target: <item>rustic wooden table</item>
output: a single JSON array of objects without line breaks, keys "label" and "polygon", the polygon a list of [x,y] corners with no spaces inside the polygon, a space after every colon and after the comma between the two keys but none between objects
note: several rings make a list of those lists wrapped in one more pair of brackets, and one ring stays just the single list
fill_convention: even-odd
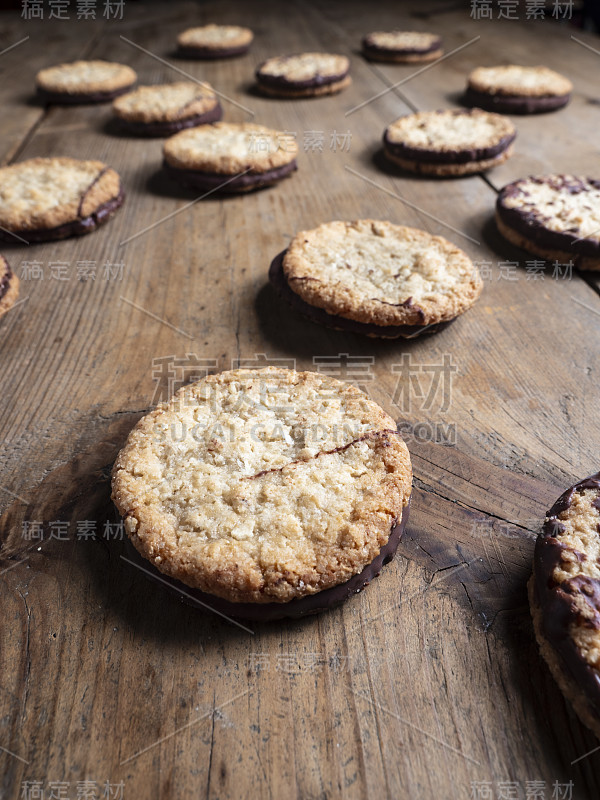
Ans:
[{"label": "rustic wooden table", "polygon": [[[128,193],[124,208],[94,235],[50,244],[4,248],[21,281],[21,302],[0,321],[2,396],[0,463],[2,622],[0,629],[0,796],[4,798],[338,798],[598,798],[599,744],[571,712],[537,652],[525,596],[534,542],[544,512],[565,486],[598,469],[600,299],[594,277],[548,268],[500,240],[491,221],[496,192],[504,183],[526,174],[559,171],[598,175],[599,57],[599,39],[550,20],[507,20],[471,18],[467,4],[428,3],[412,16],[398,4],[293,2],[126,4],[122,19],[83,20],[48,20],[23,20],[17,10],[0,16],[1,154],[4,164],[32,156],[66,155],[104,160],[121,172]],[[215,370],[267,363],[326,371],[361,386],[399,421],[411,452],[415,472],[412,517],[397,558],[368,589],[340,609],[302,621],[240,627],[183,605],[121,559],[124,542],[110,498],[109,475],[114,457],[137,418],[184,381]],[[378,342],[323,329],[284,308],[266,283],[268,264],[296,231],[335,218],[384,218],[445,235],[464,248],[483,268],[485,291],[475,308],[444,332],[420,342]],[[107,58],[132,64],[145,84],[179,79],[178,69],[209,81],[229,98],[224,105],[227,120],[254,120],[294,133],[300,146],[299,172],[273,189],[238,198],[194,200],[160,176],[161,140],[138,141],[114,134],[108,107],[41,108],[32,97],[34,74],[45,65],[81,57]],[[519,131],[514,158],[487,175],[440,182],[383,171],[377,152],[384,127],[404,112],[455,106],[469,69],[509,61],[556,67],[576,84],[572,104],[558,114],[516,119]],[[354,84],[337,97],[292,102],[264,99],[251,92],[253,68],[268,55],[316,48],[349,53]],[[409,66],[368,64],[357,53],[362,33],[389,26],[442,32],[448,58],[424,71]],[[171,51],[179,29],[212,20],[250,24],[257,36],[249,56],[215,63],[175,60]]]}]

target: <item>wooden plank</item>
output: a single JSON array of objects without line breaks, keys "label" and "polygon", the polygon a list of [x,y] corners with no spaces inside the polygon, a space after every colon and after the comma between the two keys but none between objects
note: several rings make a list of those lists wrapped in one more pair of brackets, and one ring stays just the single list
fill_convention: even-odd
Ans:
[{"label": "wooden plank", "polygon": [[[103,230],[82,239],[6,251],[14,267],[36,258],[44,266],[44,281],[22,280],[21,297],[30,299],[0,322],[4,386],[0,478],[5,508],[0,531],[5,624],[1,626],[0,744],[20,758],[2,752],[2,796],[18,797],[24,780],[68,781],[75,796],[77,781],[124,782],[126,798],[296,796],[300,798],[470,797],[472,781],[516,781],[523,796],[527,780],[566,783],[573,778],[577,797],[597,797],[596,756],[570,764],[597,744],[573,716],[536,654],[525,594],[535,533],[546,508],[572,477],[593,471],[599,444],[598,410],[585,401],[599,390],[594,360],[600,304],[585,281],[527,280],[523,267],[508,281],[497,260],[520,257],[503,249],[488,224],[496,193],[481,177],[440,183],[383,174],[374,160],[384,125],[410,107],[393,91],[348,117],[346,111],[385,88],[383,75],[352,54],[354,86],[337,97],[311,101],[272,101],[248,92],[254,66],[272,53],[325,48],[350,51],[357,31],[373,23],[369,10],[356,2],[337,8],[271,2],[254,15],[241,5],[154,4],[97,39],[89,55],[130,62],[146,82],[180,77],[162,62],[119,38],[119,34],[216,88],[253,111],[257,121],[296,133],[301,148],[298,173],[274,189],[241,198],[194,200],[160,177],[161,143],[114,136],[106,108],[55,109],[22,144],[19,158],[57,153],[102,158],[122,173],[128,194],[125,206]],[[122,559],[123,544],[102,539],[104,524],[118,524],[109,496],[109,467],[135,420],[170,386],[156,381],[157,358],[185,358],[188,353],[221,370],[241,360],[318,368],[323,357],[335,358],[340,375],[352,379],[352,355],[370,370],[359,383],[400,422],[411,451],[416,479],[411,521],[397,558],[367,590],[338,610],[303,622],[250,626],[252,633],[191,609],[150,583]],[[440,336],[407,343],[369,341],[313,326],[281,306],[266,283],[268,263],[296,231],[329,219],[367,216],[411,224],[448,236],[477,260],[493,262],[480,303]],[[244,59],[207,65],[170,59],[177,30],[215,17],[250,23],[258,33],[254,48]],[[465,16],[444,15],[449,42],[469,31]],[[46,534],[42,542],[23,537],[23,522],[44,521]],[[97,280],[77,281],[77,261],[96,261]],[[124,263],[122,281],[101,278],[105,261]],[[67,540],[48,539],[52,520],[70,522]],[[76,534],[85,521],[96,521],[99,541],[83,541]],[[51,260],[70,264],[68,281],[50,279]],[[425,396],[436,373],[444,378],[428,403],[409,380],[416,377]],[[329,147],[333,132],[351,133],[350,150]],[[243,109],[226,103],[226,119],[248,119]],[[303,146],[322,132],[323,152]],[[365,179],[409,200],[411,208]],[[458,372],[444,373],[444,357]]]}]

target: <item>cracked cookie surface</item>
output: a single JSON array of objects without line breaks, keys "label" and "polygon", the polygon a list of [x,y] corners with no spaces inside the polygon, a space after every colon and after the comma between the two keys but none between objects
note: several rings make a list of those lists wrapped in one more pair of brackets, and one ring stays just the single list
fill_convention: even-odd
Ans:
[{"label": "cracked cookie surface", "polygon": [[56,229],[91,217],[108,203],[120,201],[122,194],[121,182],[118,174],[101,161],[86,161],[63,157],[57,158],[35,158],[0,168],[0,226],[11,232],[27,234]]},{"label": "cracked cookie surface", "polygon": [[113,498],[124,519],[125,528],[136,549],[164,573],[196,588],[234,602],[285,602],[337,586],[363,570],[380,552],[408,502],[411,489],[410,457],[391,417],[356,388],[320,374],[272,368],[257,370],[236,370],[209,377],[187,387],[143,419],[133,429],[113,468]]}]

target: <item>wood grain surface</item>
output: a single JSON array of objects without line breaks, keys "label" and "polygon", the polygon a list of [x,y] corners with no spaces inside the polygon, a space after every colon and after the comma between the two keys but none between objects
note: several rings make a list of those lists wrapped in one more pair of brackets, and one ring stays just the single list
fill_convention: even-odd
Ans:
[{"label": "wood grain surface", "polygon": [[[0,466],[2,622],[0,626],[0,797],[5,798],[315,798],[511,798],[598,798],[600,787],[598,742],[574,716],[537,653],[526,597],[534,541],[545,511],[564,488],[598,468],[600,299],[593,276],[558,276],[500,238],[492,222],[496,191],[515,177],[549,170],[598,175],[599,56],[570,37],[600,49],[599,39],[553,21],[473,20],[465,3],[410,3],[302,2],[125,3],[124,19],[76,20],[72,2],[71,20],[23,20],[15,9],[0,15],[0,51],[28,38],[0,56],[0,155],[4,164],[38,155],[103,159],[122,174],[127,202],[110,223],[92,235],[50,244],[5,246],[4,253],[21,278],[21,303],[0,320],[2,394]],[[304,621],[238,626],[183,604],[128,564],[108,481],[112,462],[136,419],[186,380],[240,364],[323,370],[361,386],[397,420],[411,452],[415,475],[411,519],[397,556],[368,589],[338,609]],[[443,332],[417,341],[379,342],[320,328],[284,307],[266,282],[268,265],[296,232],[329,219],[389,219],[439,233],[465,249],[484,271],[484,293],[474,308]],[[114,131],[109,106],[40,107],[33,98],[34,73],[43,66],[83,56],[128,62],[144,84],[178,80],[181,70],[216,86],[228,121],[253,120],[295,134],[300,148],[298,173],[271,189],[241,197],[196,199],[161,174],[161,140],[127,138]],[[561,113],[514,118],[519,132],[514,157],[485,176],[440,181],[412,177],[382,165],[380,143],[384,127],[403,113],[456,106],[471,68],[508,62],[548,64],[575,83],[573,102]],[[253,92],[253,70],[268,55],[324,49],[351,56],[353,84],[337,97],[294,101],[266,99]],[[362,34],[388,27],[437,31],[444,36],[446,52],[463,48],[415,77],[418,67],[367,63],[358,52]],[[257,36],[248,56],[209,63],[174,58],[177,32],[208,21],[248,24]]]}]

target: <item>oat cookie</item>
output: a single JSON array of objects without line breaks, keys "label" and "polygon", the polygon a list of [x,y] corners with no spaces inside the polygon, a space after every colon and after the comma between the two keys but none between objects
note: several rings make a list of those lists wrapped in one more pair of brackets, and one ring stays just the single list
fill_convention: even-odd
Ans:
[{"label": "oat cookie", "polygon": [[17,300],[19,293],[19,278],[11,269],[8,263],[4,257],[0,255],[0,317],[12,308]]},{"label": "oat cookie", "polygon": [[573,262],[581,270],[600,270],[600,180],[569,175],[548,175],[521,179],[504,187],[498,195],[496,206],[496,223],[501,234],[512,243],[542,258],[563,263]]},{"label": "oat cookie", "polygon": [[134,547],[164,574],[231,604],[236,616],[272,617],[316,611],[341,600],[350,580],[355,586],[357,575],[369,580],[375,575],[367,571],[403,520],[411,491],[410,456],[393,420],[358,389],[324,375],[269,367],[261,370],[235,370],[211,376],[186,387],[137,423],[113,467],[112,495]]},{"label": "oat cookie", "polygon": [[119,175],[111,168],[99,161],[85,161],[69,158],[33,158],[0,169],[0,239],[13,242],[18,238],[31,242],[59,239],[89,233],[107,221],[122,204],[124,196]]},{"label": "oat cookie", "polygon": [[256,71],[257,85],[262,92],[273,96],[293,98],[313,97],[337,93],[351,84],[351,79],[349,75],[350,63],[346,56],[319,52],[309,52],[298,54],[271,58],[262,63]]},{"label": "oat cookie", "polygon": [[582,722],[600,738],[600,472],[574,485],[561,496],[547,514],[543,530],[536,542],[533,575],[529,583],[529,598],[536,636],[542,653],[563,693],[571,702]]},{"label": "oat cookie", "polygon": [[163,150],[165,170],[183,184],[202,191],[244,192],[273,185],[297,169],[296,158],[298,148],[295,139],[289,134],[252,123],[219,123],[204,125],[177,134],[166,141]]},{"label": "oat cookie", "polygon": [[254,38],[253,33],[250,29],[242,26],[209,24],[209,25],[191,28],[184,31],[177,36],[178,54],[183,57],[203,59],[214,59],[225,58],[243,55],[247,52]]},{"label": "oat cookie", "polygon": [[113,102],[113,113],[125,130],[133,134],[152,136],[168,136],[187,128],[220,120],[222,116],[222,109],[217,96],[209,83],[198,84],[189,80],[169,84],[140,87],[120,97]]},{"label": "oat cookie", "polygon": [[433,61],[443,55],[442,41],[440,36],[432,33],[409,31],[378,31],[367,34],[362,41],[362,52],[369,60],[385,62],[406,63],[417,63]]},{"label": "oat cookie", "polygon": [[482,291],[482,281],[474,265],[465,253],[445,239],[420,230],[385,222],[366,219],[351,222],[337,221],[326,223],[315,229],[298,233],[286,251],[275,258],[270,268],[270,279],[278,292],[304,314],[327,326],[384,338],[412,337],[427,331],[432,332],[470,308]]},{"label": "oat cookie", "polygon": [[478,109],[468,110],[448,110],[419,112],[399,118],[386,129],[383,139],[385,156],[393,163],[412,172],[442,177],[461,176],[481,172],[505,161],[511,154],[516,131],[512,123],[503,116]]},{"label": "oat cookie", "polygon": [[503,113],[522,114],[538,113],[555,110],[564,106],[569,102],[573,87],[570,81],[560,74],[543,66],[526,67],[513,65],[491,67],[478,67],[468,77],[465,102],[469,105]]},{"label": "oat cookie", "polygon": [[36,82],[38,94],[42,100],[49,103],[70,104],[107,102],[128,91],[137,80],[137,74],[128,66],[111,62],[95,60],[65,63],[44,69],[37,73]]}]

